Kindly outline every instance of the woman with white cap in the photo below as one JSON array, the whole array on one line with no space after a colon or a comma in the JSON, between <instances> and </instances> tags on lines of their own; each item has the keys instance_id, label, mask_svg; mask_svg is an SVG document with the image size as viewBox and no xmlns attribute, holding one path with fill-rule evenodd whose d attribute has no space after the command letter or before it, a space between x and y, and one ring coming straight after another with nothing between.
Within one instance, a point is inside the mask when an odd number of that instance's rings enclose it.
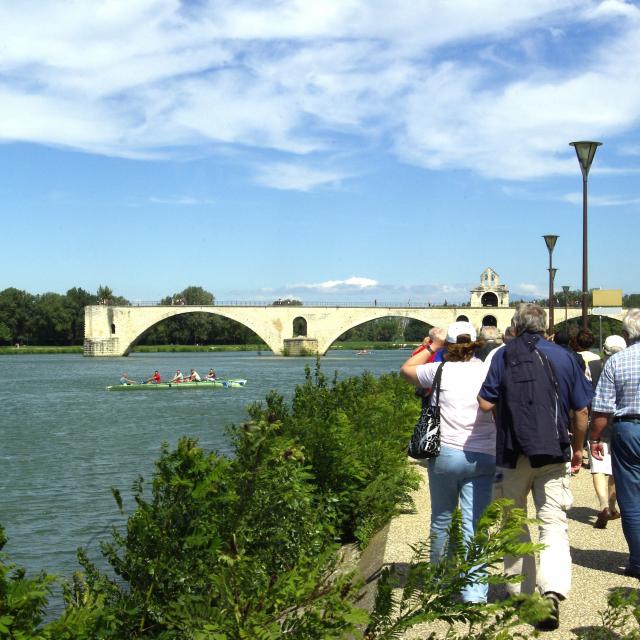
<instances>
[{"instance_id":1,"label":"woman with white cap","mask_svg":"<svg viewBox=\"0 0 640 640\"><path fill-rule=\"evenodd\" d=\"M447 554L448 530L454 509L459 505L462 513L462 524L465 541L473 536L478 519L491 501L495 470L495 444L496 432L492 414L480 411L476 398L486 376L487 365L474 354L480 346L475 329L469 322L458 321L447 327L445 363L427 363L429 351L420 351L408 359L401 369L401 375L414 385L426 388L431 388L439 366L443 366L439 399L441 423L441 453L427 462L432 512L431 519L431 563L437 562ZM478 582L473 582L463 589L462 598L465 602L486 602L488 585Z\"/></svg>"}]
</instances>

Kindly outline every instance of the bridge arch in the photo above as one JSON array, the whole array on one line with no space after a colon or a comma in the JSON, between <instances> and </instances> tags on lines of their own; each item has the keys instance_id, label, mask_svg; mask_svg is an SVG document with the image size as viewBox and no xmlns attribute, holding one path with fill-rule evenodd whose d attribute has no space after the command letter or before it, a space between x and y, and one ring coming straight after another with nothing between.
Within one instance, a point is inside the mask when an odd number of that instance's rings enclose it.
<instances>
[{"instance_id":1,"label":"bridge arch","mask_svg":"<svg viewBox=\"0 0 640 640\"><path fill-rule=\"evenodd\" d=\"M87 331L95 338L95 342L106 343L100 353L90 355L127 355L145 333L154 326L167 319L182 315L201 313L223 317L238 322L252 331L276 353L282 353L281 337L275 332L270 332L269 327L250 314L242 313L242 308L233 308L210 306L181 306L127 307L109 307L107 312L107 307L96 305L85 308L85 354L87 350Z\"/></svg>"},{"instance_id":2,"label":"bridge arch","mask_svg":"<svg viewBox=\"0 0 640 640\"><path fill-rule=\"evenodd\" d=\"M487 315L483 317L482 322L482 326L488 326L497 327L497 320L495 316L491 315Z\"/></svg>"},{"instance_id":3,"label":"bridge arch","mask_svg":"<svg viewBox=\"0 0 640 640\"><path fill-rule=\"evenodd\" d=\"M487 292L482 295L481 300L481 305L484 307L498 307L498 298L496 294L492 292Z\"/></svg>"}]
</instances>

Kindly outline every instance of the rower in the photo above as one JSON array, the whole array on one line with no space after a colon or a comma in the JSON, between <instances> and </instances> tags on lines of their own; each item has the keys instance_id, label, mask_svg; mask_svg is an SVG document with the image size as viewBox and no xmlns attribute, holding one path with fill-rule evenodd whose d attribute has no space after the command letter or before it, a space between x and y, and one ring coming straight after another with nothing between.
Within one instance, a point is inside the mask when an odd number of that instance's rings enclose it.
<instances>
[{"instance_id":1,"label":"rower","mask_svg":"<svg viewBox=\"0 0 640 640\"><path fill-rule=\"evenodd\" d=\"M211 381L212 381L216 380L217 376L215 371L211 368L210 369L206 376L206 380Z\"/></svg>"},{"instance_id":2,"label":"rower","mask_svg":"<svg viewBox=\"0 0 640 640\"><path fill-rule=\"evenodd\" d=\"M187 381L196 382L200 382L201 378L197 371L195 369L191 369L190 374L186 379Z\"/></svg>"},{"instance_id":3,"label":"rower","mask_svg":"<svg viewBox=\"0 0 640 640\"><path fill-rule=\"evenodd\" d=\"M123 373L120 379L120 383L123 385L130 385L137 384L137 382L132 380L128 377L127 373Z\"/></svg>"},{"instance_id":4,"label":"rower","mask_svg":"<svg viewBox=\"0 0 640 640\"><path fill-rule=\"evenodd\" d=\"M177 369L176 373L172 379L169 381L172 383L181 383L184 381L184 377L181 371L182 370Z\"/></svg>"}]
</instances>

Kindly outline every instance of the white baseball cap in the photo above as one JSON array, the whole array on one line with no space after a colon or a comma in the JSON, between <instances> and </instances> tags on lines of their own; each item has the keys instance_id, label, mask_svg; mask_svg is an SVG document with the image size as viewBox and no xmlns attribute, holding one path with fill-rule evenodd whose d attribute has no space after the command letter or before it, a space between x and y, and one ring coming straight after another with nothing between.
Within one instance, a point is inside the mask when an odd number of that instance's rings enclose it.
<instances>
[{"instance_id":1,"label":"white baseball cap","mask_svg":"<svg viewBox=\"0 0 640 640\"><path fill-rule=\"evenodd\" d=\"M446 343L456 343L459 335L469 335L472 342L477 339L477 334L475 329L471 323L466 321L458 321L450 324L447 330Z\"/></svg>"}]
</instances>

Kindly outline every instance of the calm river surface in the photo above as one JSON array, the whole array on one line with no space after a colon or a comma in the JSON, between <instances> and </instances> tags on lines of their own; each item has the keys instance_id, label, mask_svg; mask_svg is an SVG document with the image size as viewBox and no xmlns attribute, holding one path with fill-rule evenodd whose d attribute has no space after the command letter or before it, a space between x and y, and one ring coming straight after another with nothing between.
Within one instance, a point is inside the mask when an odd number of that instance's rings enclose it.
<instances>
[{"instance_id":1,"label":"calm river surface","mask_svg":"<svg viewBox=\"0 0 640 640\"><path fill-rule=\"evenodd\" d=\"M163 440L173 446L181 435L195 436L204 448L226 452L225 426L246 420L246 405L263 397L273 388L290 398L296 385L304 381L304 364L315 365L314 358L280 358L252 353L216 353L134 354L127 358L101 359L70 355L5 356L0 359L0 520L10 538L5 550L17 564L25 566L30 573L41 570L67 577L79 568L75 557L77 546L87 546L91 558L99 560L98 542L109 538L111 524L122 525L125 521L118 512L109 487L118 486L131 512L130 486L139 475L149 480ZM221 378L247 377L247 386L241 389L108 393L105 385L116 383L124 371L134 379L146 379L156 367L166 380L178 368L188 371L192 367L203 374L212 366ZM337 369L340 380L367 370L377 375L397 369L410 353L406 351L381 351L358 357L354 352L332 352L322 359L322 369L329 379Z\"/></svg>"}]
</instances>

